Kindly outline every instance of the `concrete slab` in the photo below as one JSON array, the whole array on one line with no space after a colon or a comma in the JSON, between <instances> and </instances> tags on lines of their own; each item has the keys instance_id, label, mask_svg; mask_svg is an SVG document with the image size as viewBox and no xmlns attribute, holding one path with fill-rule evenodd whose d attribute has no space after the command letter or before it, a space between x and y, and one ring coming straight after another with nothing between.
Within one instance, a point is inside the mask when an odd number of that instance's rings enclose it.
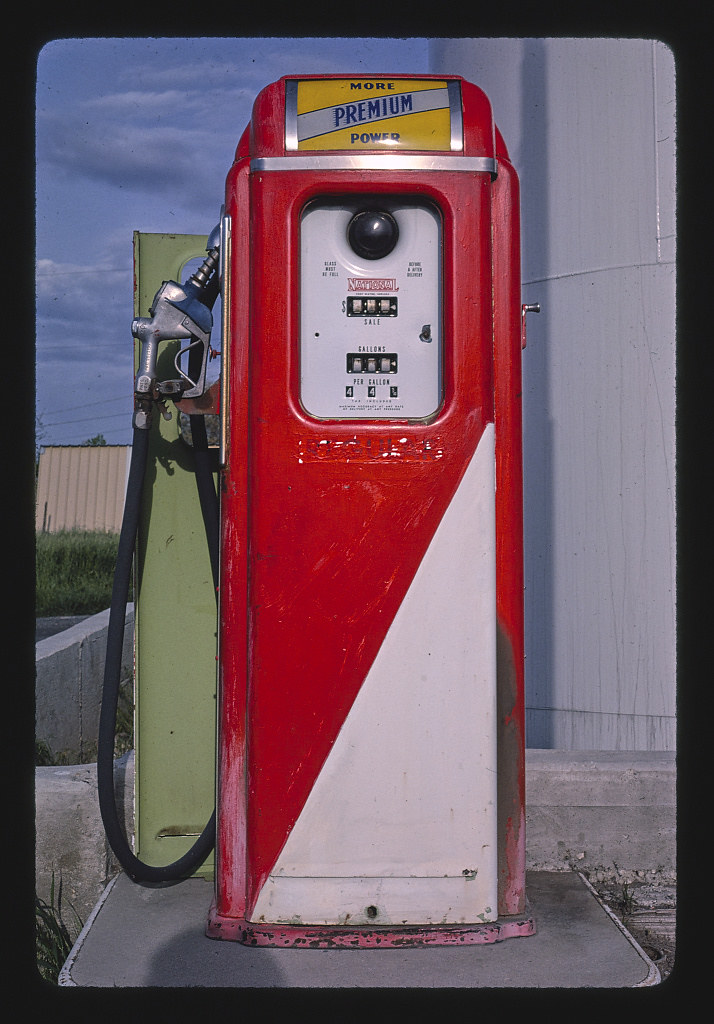
<instances>
[{"instance_id":1,"label":"concrete slab","mask_svg":"<svg viewBox=\"0 0 714 1024\"><path fill-rule=\"evenodd\" d=\"M88 618L86 615L76 615L74 616L58 616L37 618L35 621L35 642L38 642L49 637L54 636L74 626Z\"/></svg>"},{"instance_id":2,"label":"concrete slab","mask_svg":"<svg viewBox=\"0 0 714 1024\"><path fill-rule=\"evenodd\" d=\"M59 985L81 987L125 987L352 988L576 988L580 987L625 988L657 984L660 973L632 937L600 903L584 879L574 872L532 872L527 875L527 894L539 928L536 935L485 946L352 950L319 950L252 948L204 937L204 928L213 884L197 877L164 889L136 886L122 873L108 886L78 939L60 975Z\"/></svg>"}]
</instances>

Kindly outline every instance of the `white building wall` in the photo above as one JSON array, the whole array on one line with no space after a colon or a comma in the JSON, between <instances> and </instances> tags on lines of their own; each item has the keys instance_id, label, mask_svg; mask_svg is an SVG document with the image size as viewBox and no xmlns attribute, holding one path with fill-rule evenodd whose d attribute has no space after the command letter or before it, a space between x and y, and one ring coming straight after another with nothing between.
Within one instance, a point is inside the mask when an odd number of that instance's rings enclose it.
<instances>
[{"instance_id":1,"label":"white building wall","mask_svg":"<svg viewBox=\"0 0 714 1024\"><path fill-rule=\"evenodd\" d=\"M523 302L540 302L542 313L528 317L528 345L524 355L524 456L527 745L541 748L672 750L675 745L675 73L673 53L661 42L634 39L441 39L430 43L430 71L462 75L485 89L522 183Z\"/></svg>"}]
</instances>

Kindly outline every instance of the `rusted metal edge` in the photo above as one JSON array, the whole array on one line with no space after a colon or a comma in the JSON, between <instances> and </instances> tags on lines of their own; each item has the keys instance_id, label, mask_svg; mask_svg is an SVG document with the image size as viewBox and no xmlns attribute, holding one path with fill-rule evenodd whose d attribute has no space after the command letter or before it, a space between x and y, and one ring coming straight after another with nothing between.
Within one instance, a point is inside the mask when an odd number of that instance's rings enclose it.
<instances>
[{"instance_id":1,"label":"rusted metal edge","mask_svg":"<svg viewBox=\"0 0 714 1024\"><path fill-rule=\"evenodd\" d=\"M208 938L236 941L248 946L265 947L320 949L351 948L389 948L431 946L458 946L492 944L511 938L533 935L536 931L536 923L533 915L527 914L500 918L495 921L481 924L413 926L394 927L390 925L365 929L278 923L256 923L237 918L229 918L217 914L212 905L206 928Z\"/></svg>"}]
</instances>

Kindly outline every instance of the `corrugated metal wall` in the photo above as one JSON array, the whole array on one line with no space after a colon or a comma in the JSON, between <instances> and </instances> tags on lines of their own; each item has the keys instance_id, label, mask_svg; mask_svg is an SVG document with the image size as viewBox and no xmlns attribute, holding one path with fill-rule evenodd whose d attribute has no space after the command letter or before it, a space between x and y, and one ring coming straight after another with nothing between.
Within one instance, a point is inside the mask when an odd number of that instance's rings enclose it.
<instances>
[{"instance_id":1,"label":"corrugated metal wall","mask_svg":"<svg viewBox=\"0 0 714 1024\"><path fill-rule=\"evenodd\" d=\"M673 52L661 42L645 39L489 38L433 41L430 71L460 74L484 88L522 185L523 302L541 303L541 314L528 319L528 343L523 360L527 744L531 747L572 749L674 750L676 717L675 518L675 69Z\"/></svg>"},{"instance_id":2,"label":"corrugated metal wall","mask_svg":"<svg viewBox=\"0 0 714 1024\"><path fill-rule=\"evenodd\" d=\"M48 446L40 453L36 502L36 531L55 532L67 529L98 530L118 533L121 527L129 463L131 450L129 446Z\"/></svg>"}]
</instances>

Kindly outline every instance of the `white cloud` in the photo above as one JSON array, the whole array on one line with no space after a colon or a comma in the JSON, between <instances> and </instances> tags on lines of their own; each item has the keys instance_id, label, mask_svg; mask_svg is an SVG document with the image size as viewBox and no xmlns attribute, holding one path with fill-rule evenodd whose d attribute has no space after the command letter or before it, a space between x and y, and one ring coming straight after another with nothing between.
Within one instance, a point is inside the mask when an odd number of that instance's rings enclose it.
<instances>
[{"instance_id":1,"label":"white cloud","mask_svg":"<svg viewBox=\"0 0 714 1024\"><path fill-rule=\"evenodd\" d=\"M299 38L165 38L52 40L39 54L37 86L37 252L37 401L38 413L132 392L132 232L208 233L216 223L224 194L225 179L258 90L285 74L385 70L426 71L426 47L418 40ZM111 424L128 439L129 433L122 420L107 420L107 430L100 419L86 425L85 438L102 431L109 441ZM83 439L70 433L85 430L82 424L53 431L54 444Z\"/></svg>"}]
</instances>

